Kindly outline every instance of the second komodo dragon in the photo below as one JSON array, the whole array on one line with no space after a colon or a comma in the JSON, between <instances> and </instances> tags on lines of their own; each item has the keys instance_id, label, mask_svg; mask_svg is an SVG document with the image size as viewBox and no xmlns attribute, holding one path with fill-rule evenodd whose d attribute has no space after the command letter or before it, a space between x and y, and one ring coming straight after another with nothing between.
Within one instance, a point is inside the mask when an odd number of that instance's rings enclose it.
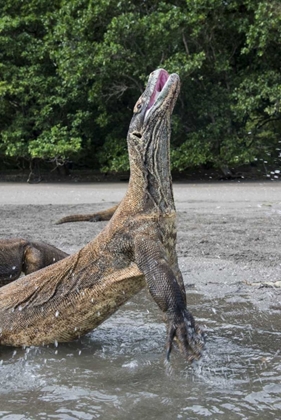
<instances>
[{"instance_id":1,"label":"second komodo dragon","mask_svg":"<svg viewBox=\"0 0 281 420\"><path fill-rule=\"evenodd\" d=\"M110 221L96 238L76 253L52 265L0 288L0 344L14 346L44 345L49 343L70 341L92 330L113 314L117 309L146 285L159 308L166 314L167 330L167 356L168 358L175 338L183 355L189 360L200 357L204 341L203 334L196 325L193 317L186 307L186 293L176 254L176 214L173 196L170 168L170 119L180 88L180 82L177 74L168 74L164 69L158 69L150 75L146 89L137 102L135 106L127 137L130 166L130 178L127 192Z\"/></svg>"}]
</instances>

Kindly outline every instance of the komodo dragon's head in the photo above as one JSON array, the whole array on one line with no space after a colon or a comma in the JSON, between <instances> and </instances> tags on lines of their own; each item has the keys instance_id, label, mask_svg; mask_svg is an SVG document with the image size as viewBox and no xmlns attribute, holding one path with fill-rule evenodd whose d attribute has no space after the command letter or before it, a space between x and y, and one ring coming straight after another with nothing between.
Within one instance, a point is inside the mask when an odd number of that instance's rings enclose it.
<instances>
[{"instance_id":1,"label":"komodo dragon's head","mask_svg":"<svg viewBox=\"0 0 281 420\"><path fill-rule=\"evenodd\" d=\"M134 116L131 121L129 128L129 134L133 137L142 138L145 133L151 126L153 122L166 114L169 118L172 113L180 88L180 82L178 74L169 74L165 69L157 69L151 73L145 90L136 103L133 112L134 112Z\"/></svg>"},{"instance_id":2,"label":"komodo dragon's head","mask_svg":"<svg viewBox=\"0 0 281 420\"><path fill-rule=\"evenodd\" d=\"M171 206L173 201L171 185L170 162L170 120L180 89L180 80L177 74L169 74L165 69L157 69L151 73L145 90L136 103L133 116L130 124L127 138L129 151L131 174L131 178L137 178L139 183L142 178L142 184L143 191L149 192L149 195L161 210Z\"/></svg>"}]
</instances>

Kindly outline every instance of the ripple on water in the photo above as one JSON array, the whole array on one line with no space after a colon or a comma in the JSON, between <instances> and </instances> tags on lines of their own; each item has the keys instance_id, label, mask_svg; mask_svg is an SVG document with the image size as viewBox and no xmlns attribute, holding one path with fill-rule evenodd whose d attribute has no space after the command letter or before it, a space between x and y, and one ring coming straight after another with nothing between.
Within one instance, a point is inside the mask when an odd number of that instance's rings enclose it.
<instances>
[{"instance_id":1,"label":"ripple on water","mask_svg":"<svg viewBox=\"0 0 281 420\"><path fill-rule=\"evenodd\" d=\"M203 419L208 418L217 420L248 419L277 419L281 408L281 368L279 314L269 313L265 316L246 302L235 303L224 300L205 300L198 295L191 298L191 311L202 316L198 323L205 324L208 337L205 353L203 359L188 366L177 351L173 351L170 365L164 363L165 328L158 310L148 301L142 302L137 306L132 302L92 333L75 342L42 348L18 350L16 354L9 348L1 356L3 361L0 372L0 419L58 419L63 420L104 418L128 420L152 419Z\"/></svg>"}]
</instances>

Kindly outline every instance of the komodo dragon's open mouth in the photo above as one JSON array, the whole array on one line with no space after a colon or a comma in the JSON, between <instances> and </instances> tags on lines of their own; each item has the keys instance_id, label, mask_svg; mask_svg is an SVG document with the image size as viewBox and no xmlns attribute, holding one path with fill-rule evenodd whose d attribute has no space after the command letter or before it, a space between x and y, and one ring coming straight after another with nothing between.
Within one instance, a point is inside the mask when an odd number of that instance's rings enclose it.
<instances>
[{"instance_id":1,"label":"komodo dragon's open mouth","mask_svg":"<svg viewBox=\"0 0 281 420\"><path fill-rule=\"evenodd\" d=\"M179 80L178 75L174 74L169 74L165 69L159 69L151 73L149 81L150 81L148 93L144 92L144 99L147 94L147 104L144 111L144 121L147 121L148 117L151 114L152 110L156 110L160 108L164 109L167 105L170 109L170 113L172 112L175 101L173 99L177 96L176 92L178 91L179 85Z\"/></svg>"},{"instance_id":2,"label":"komodo dragon's open mouth","mask_svg":"<svg viewBox=\"0 0 281 420\"><path fill-rule=\"evenodd\" d=\"M152 94L147 108L147 111L156 103L157 99L162 91L166 83L169 78L169 74L166 70L162 69L161 69Z\"/></svg>"},{"instance_id":3,"label":"komodo dragon's open mouth","mask_svg":"<svg viewBox=\"0 0 281 420\"><path fill-rule=\"evenodd\" d=\"M158 111L162 113L168 110L171 115L179 90L180 84L178 75L174 73L170 75L165 69L157 69L151 73L148 82L147 87L137 102L133 110L134 116L138 116L136 121L134 117L133 118L130 125L131 134L141 139L143 131L146 129L146 125L151 123L151 120L157 121L158 117Z\"/></svg>"},{"instance_id":4,"label":"komodo dragon's open mouth","mask_svg":"<svg viewBox=\"0 0 281 420\"><path fill-rule=\"evenodd\" d=\"M169 74L166 70L162 69L159 72L158 78L156 79L154 87L150 97L150 99L145 112L145 118L146 120L152 108L157 102L157 100L160 96L166 84L169 79L170 75ZM154 72L150 74L151 79L155 74L155 72Z\"/></svg>"}]
</instances>

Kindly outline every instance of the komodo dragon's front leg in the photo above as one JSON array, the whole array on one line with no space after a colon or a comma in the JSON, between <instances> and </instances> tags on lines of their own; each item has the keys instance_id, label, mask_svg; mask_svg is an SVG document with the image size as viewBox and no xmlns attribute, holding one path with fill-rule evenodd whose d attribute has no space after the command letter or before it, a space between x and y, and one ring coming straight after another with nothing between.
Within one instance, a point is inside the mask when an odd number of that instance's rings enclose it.
<instances>
[{"instance_id":1,"label":"komodo dragon's front leg","mask_svg":"<svg viewBox=\"0 0 281 420\"><path fill-rule=\"evenodd\" d=\"M164 249L162 245L157 239L153 239L147 235L140 235L135 238L135 256L138 267L144 274L150 293L157 304L162 311L167 314L167 324L168 328L167 343L167 357L168 361L171 352L173 339L176 338L180 349L183 355L188 359L200 358L202 349L204 346L204 335L196 325L193 317L186 307L186 299L185 292L181 287L174 272L170 266Z\"/></svg>"},{"instance_id":2,"label":"komodo dragon's front leg","mask_svg":"<svg viewBox=\"0 0 281 420\"><path fill-rule=\"evenodd\" d=\"M0 287L1 287L19 278L22 272L27 275L56 262L68 256L68 254L49 244L38 241L31 241L20 238L16 238L14 239L10 239L0 240Z\"/></svg>"}]
</instances>

